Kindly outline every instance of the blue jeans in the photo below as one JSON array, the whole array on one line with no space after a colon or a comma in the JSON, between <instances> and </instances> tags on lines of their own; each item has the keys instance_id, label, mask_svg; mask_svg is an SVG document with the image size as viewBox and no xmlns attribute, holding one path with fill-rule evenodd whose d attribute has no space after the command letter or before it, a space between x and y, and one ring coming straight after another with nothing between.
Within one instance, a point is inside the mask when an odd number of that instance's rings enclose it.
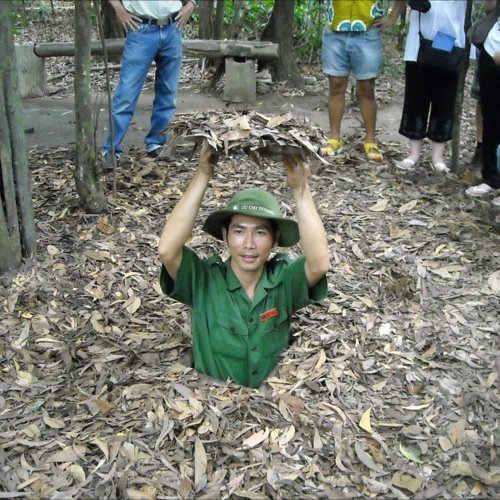
<instances>
[{"instance_id":1,"label":"blue jeans","mask_svg":"<svg viewBox=\"0 0 500 500\"><path fill-rule=\"evenodd\" d=\"M114 149L116 154L123 154L122 142L135 112L140 93L152 62L156 61L155 88L155 96L152 108L151 123L150 130L145 139L146 151L151 151L164 144L167 140L166 129L176 109L176 97L182 61L182 35L175 22L167 26L159 26L141 23L136 31L128 31L122 56L119 81L112 100L112 116L114 127ZM111 152L111 129L103 147L103 152Z\"/></svg>"}]
</instances>

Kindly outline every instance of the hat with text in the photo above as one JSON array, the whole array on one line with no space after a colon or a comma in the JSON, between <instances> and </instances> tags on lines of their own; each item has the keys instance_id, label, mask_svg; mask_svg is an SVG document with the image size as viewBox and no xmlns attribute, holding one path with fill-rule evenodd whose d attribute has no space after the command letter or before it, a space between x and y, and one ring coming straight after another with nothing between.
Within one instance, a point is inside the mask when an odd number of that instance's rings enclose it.
<instances>
[{"instance_id":1,"label":"hat with text","mask_svg":"<svg viewBox=\"0 0 500 500\"><path fill-rule=\"evenodd\" d=\"M283 218L280 210L279 203L273 195L263 190L254 188L241 191L232 198L224 209L215 211L208 216L203 226L203 230L217 238L223 240L222 228L225 226L227 219L234 215L243 215L258 218L273 220L277 226L279 231L278 245L284 247L288 247L297 243L300 239L298 225L296 221Z\"/></svg>"}]
</instances>

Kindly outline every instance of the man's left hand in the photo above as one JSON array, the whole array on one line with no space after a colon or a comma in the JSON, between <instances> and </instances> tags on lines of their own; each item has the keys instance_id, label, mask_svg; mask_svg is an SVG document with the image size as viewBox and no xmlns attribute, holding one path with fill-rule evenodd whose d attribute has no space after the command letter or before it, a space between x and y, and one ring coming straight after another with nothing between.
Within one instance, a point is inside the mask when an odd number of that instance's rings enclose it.
<instances>
[{"instance_id":1,"label":"man's left hand","mask_svg":"<svg viewBox=\"0 0 500 500\"><path fill-rule=\"evenodd\" d=\"M176 17L176 23L178 30L182 30L187 23L191 16L194 10L194 4L190 1L188 1L181 9Z\"/></svg>"},{"instance_id":2,"label":"man's left hand","mask_svg":"<svg viewBox=\"0 0 500 500\"><path fill-rule=\"evenodd\" d=\"M309 164L305 160L302 152L295 153L283 153L283 160L286 170L288 187L293 191L298 189L303 190L307 184L310 171Z\"/></svg>"}]
</instances>

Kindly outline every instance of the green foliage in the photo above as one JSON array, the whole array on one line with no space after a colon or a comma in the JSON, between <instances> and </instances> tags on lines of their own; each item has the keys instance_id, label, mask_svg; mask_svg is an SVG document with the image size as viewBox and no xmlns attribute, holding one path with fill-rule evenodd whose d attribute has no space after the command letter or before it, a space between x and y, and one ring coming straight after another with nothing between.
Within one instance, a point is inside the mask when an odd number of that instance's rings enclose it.
<instances>
[{"instance_id":1,"label":"green foliage","mask_svg":"<svg viewBox=\"0 0 500 500\"><path fill-rule=\"evenodd\" d=\"M322 33L325 22L324 2L317 0L296 0L295 13L294 44L295 54L300 61L307 62L311 62L318 59L320 54L321 46Z\"/></svg>"},{"instance_id":2,"label":"green foliage","mask_svg":"<svg viewBox=\"0 0 500 500\"><path fill-rule=\"evenodd\" d=\"M308 59L309 61L318 57L321 44L321 35L324 23L324 4L322 0L296 0L294 31L294 45L297 58L301 60ZM271 16L275 0L246 0L240 13L240 18L244 20L241 26L239 38L251 40L259 39ZM231 1L226 1L224 12L224 27L225 31L231 24L235 14L235 4Z\"/></svg>"},{"instance_id":3,"label":"green foliage","mask_svg":"<svg viewBox=\"0 0 500 500\"><path fill-rule=\"evenodd\" d=\"M50 17L52 13L52 8L50 2L42 0L34 0L30 1L25 0L21 1L11 1L11 18L14 34L19 33L24 28L29 26L33 22L38 22L43 21Z\"/></svg>"},{"instance_id":4,"label":"green foliage","mask_svg":"<svg viewBox=\"0 0 500 500\"><path fill-rule=\"evenodd\" d=\"M245 20L244 21L240 38L248 39L250 40L259 38L268 21L273 9L274 0L246 0L240 13L241 18ZM234 2L226 0L224 12L224 29L231 25L235 12L235 6Z\"/></svg>"}]
</instances>

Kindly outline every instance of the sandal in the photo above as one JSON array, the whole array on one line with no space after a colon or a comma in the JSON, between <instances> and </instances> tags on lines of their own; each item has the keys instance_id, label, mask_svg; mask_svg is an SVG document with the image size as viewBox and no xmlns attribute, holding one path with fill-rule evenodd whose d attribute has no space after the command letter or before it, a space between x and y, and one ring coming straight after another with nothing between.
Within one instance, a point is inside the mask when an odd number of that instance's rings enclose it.
<instances>
[{"instance_id":1,"label":"sandal","mask_svg":"<svg viewBox=\"0 0 500 500\"><path fill-rule=\"evenodd\" d=\"M395 166L399 169L402 170L412 170L418 165L418 161L415 161L409 158L407 158L399 162L396 162Z\"/></svg>"},{"instance_id":2,"label":"sandal","mask_svg":"<svg viewBox=\"0 0 500 500\"><path fill-rule=\"evenodd\" d=\"M384 161L383 160L383 156L380 152L376 143L365 143L364 146L364 150L368 160L380 162Z\"/></svg>"},{"instance_id":3,"label":"sandal","mask_svg":"<svg viewBox=\"0 0 500 500\"><path fill-rule=\"evenodd\" d=\"M333 157L343 152L343 148L344 144L342 140L334 139L329 139L326 146L320 150L321 156L326 157Z\"/></svg>"},{"instance_id":4,"label":"sandal","mask_svg":"<svg viewBox=\"0 0 500 500\"><path fill-rule=\"evenodd\" d=\"M443 173L449 173L450 171L449 167L444 163L442 162L437 162L436 164L432 163L432 166L435 171Z\"/></svg>"},{"instance_id":5,"label":"sandal","mask_svg":"<svg viewBox=\"0 0 500 500\"><path fill-rule=\"evenodd\" d=\"M465 190L466 195L474 197L480 197L485 196L493 192L495 190L491 186L485 183L469 187L466 191Z\"/></svg>"}]
</instances>

